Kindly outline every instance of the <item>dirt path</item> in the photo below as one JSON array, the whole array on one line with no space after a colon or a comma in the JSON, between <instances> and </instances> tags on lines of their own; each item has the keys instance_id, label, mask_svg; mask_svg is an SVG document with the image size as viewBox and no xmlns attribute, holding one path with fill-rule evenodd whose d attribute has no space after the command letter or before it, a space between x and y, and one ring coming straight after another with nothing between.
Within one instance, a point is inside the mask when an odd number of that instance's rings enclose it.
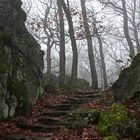
<instances>
[{"instance_id":1,"label":"dirt path","mask_svg":"<svg viewBox=\"0 0 140 140\"><path fill-rule=\"evenodd\" d=\"M31 139L44 140L49 140L49 139L52 135L58 131L67 124L62 124L61 122L63 121L63 117L72 110L83 104L93 101L96 98L100 96L94 92L88 91L82 92L80 91L70 95L62 94L45 94L38 102L33 109L30 115L29 115L25 117L18 117L8 122L2 123L0 125L0 134L2 139L5 140L27 140Z\"/></svg>"}]
</instances>

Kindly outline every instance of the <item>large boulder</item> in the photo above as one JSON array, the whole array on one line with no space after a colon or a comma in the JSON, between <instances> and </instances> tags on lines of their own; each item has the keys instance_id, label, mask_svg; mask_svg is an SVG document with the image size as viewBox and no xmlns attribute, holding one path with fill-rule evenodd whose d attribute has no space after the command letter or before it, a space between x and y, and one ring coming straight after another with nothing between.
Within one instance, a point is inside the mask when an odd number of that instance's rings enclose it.
<instances>
[{"instance_id":1,"label":"large boulder","mask_svg":"<svg viewBox=\"0 0 140 140\"><path fill-rule=\"evenodd\" d=\"M90 87L89 86L89 82L84 79L80 78L77 78L75 83L77 84L73 86L76 86L73 88L80 89L89 89ZM66 75L65 78L65 84L67 88L71 88L71 85L70 80L71 80L70 76Z\"/></svg>"},{"instance_id":2,"label":"large boulder","mask_svg":"<svg viewBox=\"0 0 140 140\"><path fill-rule=\"evenodd\" d=\"M44 78L43 82L44 84L44 88L45 86L47 91L47 88L53 88L51 87L57 88L59 85L59 80L60 76L57 76L53 74L50 74L50 79L51 80L47 81L47 74L45 73L43 78ZM89 86L89 82L84 79L78 78L77 77L76 82L75 88L80 89L89 89L90 87ZM65 78L65 88L69 88L67 89L71 88L70 85L71 87L70 81L71 79L69 75L66 75Z\"/></svg>"},{"instance_id":3,"label":"large boulder","mask_svg":"<svg viewBox=\"0 0 140 140\"><path fill-rule=\"evenodd\" d=\"M140 54L138 54L134 59L131 65L127 68L122 71L117 81L113 84L112 89L114 96L117 101L125 101L135 96L135 95L140 93Z\"/></svg>"},{"instance_id":4,"label":"large boulder","mask_svg":"<svg viewBox=\"0 0 140 140\"><path fill-rule=\"evenodd\" d=\"M55 76L57 75L51 73L49 78L49 82L48 80L48 76L47 73L44 73L43 80L44 86L49 85L53 85L51 86L57 87L59 83L59 77Z\"/></svg>"},{"instance_id":5,"label":"large boulder","mask_svg":"<svg viewBox=\"0 0 140 140\"><path fill-rule=\"evenodd\" d=\"M40 47L35 39L30 35L25 26L24 23L26 19L26 15L24 11L23 11L21 7L22 3L21 0L0 0L0 102L2 105L0 106L0 110L6 110L0 113L0 119L4 118L4 119L8 117L8 116L12 117L15 113L21 113L23 114L29 112L31 108L36 102L38 98L42 93L42 81L43 73L42 75L43 67L43 53L40 48ZM7 112L7 107L8 109L8 115Z\"/></svg>"}]
</instances>

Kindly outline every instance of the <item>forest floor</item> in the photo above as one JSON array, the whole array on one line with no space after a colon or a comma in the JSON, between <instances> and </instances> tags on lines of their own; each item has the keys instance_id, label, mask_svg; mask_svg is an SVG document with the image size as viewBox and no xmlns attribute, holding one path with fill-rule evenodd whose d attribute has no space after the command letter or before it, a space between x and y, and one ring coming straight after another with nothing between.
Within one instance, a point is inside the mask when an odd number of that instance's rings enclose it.
<instances>
[{"instance_id":1,"label":"forest floor","mask_svg":"<svg viewBox=\"0 0 140 140\"><path fill-rule=\"evenodd\" d=\"M71 111L72 110L77 108L86 109L98 109L102 110L106 108L109 108L111 104L112 96L111 91L107 91L106 93L101 96L96 92L86 91L79 91L68 94L64 92L65 93L45 93L43 97L41 98L33 108L31 113L28 115L24 117L15 117L10 120L6 121L0 123L0 140L28 140L32 139L37 140L102 140L103 136L99 130L98 125L88 125L84 128L79 130L80 129L66 129L65 127L59 126L57 122L63 119L65 115ZM133 120L136 116L136 99L132 99L125 103L124 104L130 113ZM123 136L122 135L121 140L123 140Z\"/></svg>"}]
</instances>

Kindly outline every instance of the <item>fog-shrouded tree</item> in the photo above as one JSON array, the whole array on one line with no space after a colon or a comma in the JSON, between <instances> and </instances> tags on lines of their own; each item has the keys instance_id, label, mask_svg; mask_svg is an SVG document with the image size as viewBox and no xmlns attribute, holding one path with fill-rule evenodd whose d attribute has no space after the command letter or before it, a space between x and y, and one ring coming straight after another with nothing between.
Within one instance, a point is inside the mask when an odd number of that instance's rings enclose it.
<instances>
[{"instance_id":1,"label":"fog-shrouded tree","mask_svg":"<svg viewBox=\"0 0 140 140\"><path fill-rule=\"evenodd\" d=\"M60 44L59 42L60 48L59 56L60 62L59 60L60 66L59 65L60 69L59 67L60 74L59 85L60 87L64 87L65 83L65 38L64 23L64 16L63 11L62 2L61 0L57 0L58 9L59 19L59 23L60 37Z\"/></svg>"},{"instance_id":2,"label":"fog-shrouded tree","mask_svg":"<svg viewBox=\"0 0 140 140\"><path fill-rule=\"evenodd\" d=\"M121 0L122 4L122 11L124 23L123 25L124 33L126 39L130 50L130 57L133 58L134 58L135 54L134 46L129 33L128 17L128 15L126 7L126 1L125 0Z\"/></svg>"},{"instance_id":3,"label":"fog-shrouded tree","mask_svg":"<svg viewBox=\"0 0 140 140\"><path fill-rule=\"evenodd\" d=\"M88 54L90 66L91 75L92 79L92 88L94 89L98 89L98 81L97 76L95 63L93 49L92 39L88 23L87 13L86 11L85 0L81 0L81 4L82 14L84 27L85 31L86 37L88 48Z\"/></svg>"},{"instance_id":4,"label":"fog-shrouded tree","mask_svg":"<svg viewBox=\"0 0 140 140\"><path fill-rule=\"evenodd\" d=\"M73 3L73 0L59 0L55 1L51 0L39 0L39 5L37 6L33 3L29 0L23 6L27 5L25 9L29 15L26 17L30 20L27 20L26 25L31 27L28 28L41 45L44 50L45 47L45 65L47 66L44 71L50 73L56 74L57 76L60 75L60 79L59 83L60 87L64 87L65 75L69 75L71 78L71 82L72 86L75 85L76 79L77 77L84 78L89 81L92 86L96 87L97 83L99 87L106 87L108 83L113 83L123 68L127 67L130 63L137 52L139 52L140 30L140 16L139 11L140 4L139 0L83 0L76 1L76 3ZM77 3L80 2L87 5L83 8L86 12L81 13L81 4ZM96 76L91 74L91 67L96 70ZM36 6L37 8L35 13L32 12L32 7ZM90 62L89 56L93 51L93 60L92 58ZM89 46L92 46L92 50L89 51ZM48 16L46 15L50 8ZM91 61L95 63L90 65ZM97 75L98 79L96 83L96 77ZM37 0L35 4L38 4ZM92 24L96 24L93 27ZM52 1L52 6L50 5Z\"/></svg>"},{"instance_id":5,"label":"fog-shrouded tree","mask_svg":"<svg viewBox=\"0 0 140 140\"><path fill-rule=\"evenodd\" d=\"M134 58L134 57L136 53L135 48L139 51L139 45L140 47L139 42L140 38L139 40L138 25L137 27L138 23L137 17L138 15L138 5L137 7L138 3L138 0L129 0L131 1L121 0L116 1L112 0L97 0L104 5L109 7L110 8L114 10L114 15L116 15L121 16L123 20L122 24L123 32L124 30L124 35L128 45L129 49L130 57L133 58ZM136 47L135 46L136 43Z\"/></svg>"},{"instance_id":6,"label":"fog-shrouded tree","mask_svg":"<svg viewBox=\"0 0 140 140\"><path fill-rule=\"evenodd\" d=\"M63 8L64 11L68 22L69 30L70 40L71 38L72 52L73 56L72 65L71 78L70 83L71 87L74 87L76 84L77 75L78 59L77 46L75 37L73 24L72 17L70 11L69 4L69 0L67 0L67 5L64 0L61 0L61 1Z\"/></svg>"},{"instance_id":7,"label":"fog-shrouded tree","mask_svg":"<svg viewBox=\"0 0 140 140\"><path fill-rule=\"evenodd\" d=\"M102 73L103 77L103 81L104 87L105 89L108 85L107 78L106 70L106 66L104 58L103 45L101 35L100 35L98 30L96 27L96 36L98 40L99 46L100 58L101 64L101 68L103 75Z\"/></svg>"}]
</instances>

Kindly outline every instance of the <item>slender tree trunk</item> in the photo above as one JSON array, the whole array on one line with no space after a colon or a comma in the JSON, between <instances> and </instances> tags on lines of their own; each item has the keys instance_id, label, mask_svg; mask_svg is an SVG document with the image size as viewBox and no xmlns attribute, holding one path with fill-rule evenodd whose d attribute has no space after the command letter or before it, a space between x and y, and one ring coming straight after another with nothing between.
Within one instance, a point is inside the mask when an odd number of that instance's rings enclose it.
<instances>
[{"instance_id":1,"label":"slender tree trunk","mask_svg":"<svg viewBox=\"0 0 140 140\"><path fill-rule=\"evenodd\" d=\"M51 70L51 50L52 46L50 45L50 41L51 41L50 37L48 37L47 46L47 60L46 58L47 62L47 84L51 83L50 82Z\"/></svg>"},{"instance_id":2,"label":"slender tree trunk","mask_svg":"<svg viewBox=\"0 0 140 140\"><path fill-rule=\"evenodd\" d=\"M139 40L138 33L136 26L137 25L133 25L134 27L134 34L136 42L137 51L139 52L140 50L140 44Z\"/></svg>"},{"instance_id":3,"label":"slender tree trunk","mask_svg":"<svg viewBox=\"0 0 140 140\"><path fill-rule=\"evenodd\" d=\"M102 41L100 36L98 32L98 30L96 30L96 34L98 39L99 44L99 48L101 61L101 65L103 74L103 79L104 87L105 89L108 85L107 79L106 68L104 57L103 48Z\"/></svg>"},{"instance_id":4,"label":"slender tree trunk","mask_svg":"<svg viewBox=\"0 0 140 140\"><path fill-rule=\"evenodd\" d=\"M59 21L60 35L60 51L59 55L60 61L60 74L59 85L61 88L64 87L65 83L65 38L64 23L63 12L61 0L57 0L58 8L59 17Z\"/></svg>"},{"instance_id":5,"label":"slender tree trunk","mask_svg":"<svg viewBox=\"0 0 140 140\"><path fill-rule=\"evenodd\" d=\"M95 63L93 49L92 39L91 36L88 23L87 14L85 4L85 0L81 0L82 15L83 16L84 26L86 34L86 36L88 47L88 54L90 65L91 74L92 80L92 88L94 89L98 89L98 81L97 76Z\"/></svg>"},{"instance_id":6,"label":"slender tree trunk","mask_svg":"<svg viewBox=\"0 0 140 140\"><path fill-rule=\"evenodd\" d=\"M132 25L134 29L134 35L136 42L137 51L139 52L140 50L140 44L139 40L138 33L136 25L136 20L135 22L136 17L135 13L136 15L136 0L134 0L134 5L133 14L132 21Z\"/></svg>"},{"instance_id":7,"label":"slender tree trunk","mask_svg":"<svg viewBox=\"0 0 140 140\"><path fill-rule=\"evenodd\" d=\"M51 51L53 44L53 42L51 42L52 34L51 30L49 29L47 25L48 17L51 7L51 4L50 7L49 7L45 10L44 25L45 25L44 28L45 35L47 36L47 44L46 42L47 50L47 59L46 57L47 65L47 78L46 79L48 85L50 83L51 69Z\"/></svg>"},{"instance_id":8,"label":"slender tree trunk","mask_svg":"<svg viewBox=\"0 0 140 140\"><path fill-rule=\"evenodd\" d=\"M71 87L74 87L76 85L77 73L78 60L77 47L76 41L74 33L74 29L72 19L71 14L69 9L69 1L67 0L68 3L67 4L68 5L67 7L65 2L64 0L61 0L63 6L64 12L65 12L69 27L69 32L72 46L73 58L72 66L71 79L70 84L71 82Z\"/></svg>"},{"instance_id":9,"label":"slender tree trunk","mask_svg":"<svg viewBox=\"0 0 140 140\"><path fill-rule=\"evenodd\" d=\"M134 46L129 33L128 22L128 18L126 6L126 1L125 0L121 0L122 2L122 10L123 14L124 26L123 24L124 28L123 26L124 30L124 34L128 44L130 51L130 57L133 59L135 55L135 53Z\"/></svg>"}]
</instances>

